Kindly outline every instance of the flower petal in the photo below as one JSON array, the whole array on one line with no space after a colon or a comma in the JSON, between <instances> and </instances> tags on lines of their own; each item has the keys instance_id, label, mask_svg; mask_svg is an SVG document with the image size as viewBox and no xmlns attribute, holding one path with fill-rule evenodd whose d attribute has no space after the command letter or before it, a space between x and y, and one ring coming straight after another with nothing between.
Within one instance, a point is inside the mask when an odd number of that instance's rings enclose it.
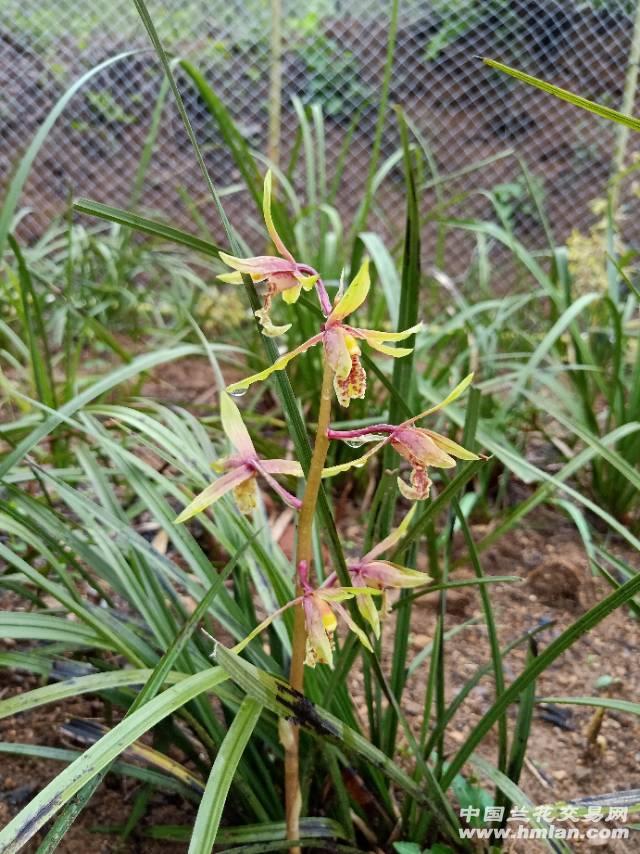
<instances>
[{"instance_id":1,"label":"flower petal","mask_svg":"<svg viewBox=\"0 0 640 854\"><path fill-rule=\"evenodd\" d=\"M307 275L300 273L296 273L295 276L300 283L302 287L305 291L311 291L320 278L319 274L311 274Z\"/></svg>"},{"instance_id":2,"label":"flower petal","mask_svg":"<svg viewBox=\"0 0 640 854\"><path fill-rule=\"evenodd\" d=\"M282 370L295 358L320 342L324 335L320 333L311 338L295 349L286 353L275 361L272 365L262 371L250 376L227 387L227 391L231 394L242 391L246 389L256 382L263 380L270 376L274 371Z\"/></svg>"},{"instance_id":3,"label":"flower petal","mask_svg":"<svg viewBox=\"0 0 640 854\"><path fill-rule=\"evenodd\" d=\"M240 258L233 256L221 251L218 256L226 265L239 272L254 275L259 275L264 278L271 274L282 273L294 273L297 268L293 261L273 256L257 256L246 258Z\"/></svg>"},{"instance_id":4,"label":"flower petal","mask_svg":"<svg viewBox=\"0 0 640 854\"><path fill-rule=\"evenodd\" d=\"M368 294L370 287L369 259L365 259L358 272L353 280L330 314L327 322L328 324L337 323L359 308L365 300Z\"/></svg>"},{"instance_id":5,"label":"flower petal","mask_svg":"<svg viewBox=\"0 0 640 854\"><path fill-rule=\"evenodd\" d=\"M341 602L351 598L360 593L367 593L371 595L380 595L380 591L376 588L349 586L343 586L339 587L320 587L314 591L314 595L318 596L325 601L330 602Z\"/></svg>"},{"instance_id":6,"label":"flower petal","mask_svg":"<svg viewBox=\"0 0 640 854\"><path fill-rule=\"evenodd\" d=\"M303 597L299 597L287 603L268 616L245 637L230 650L237 655L258 635L283 613L291 607L301 603Z\"/></svg>"},{"instance_id":7,"label":"flower petal","mask_svg":"<svg viewBox=\"0 0 640 854\"><path fill-rule=\"evenodd\" d=\"M234 401L224 391L220 395L220 413L222 426L225 433L234 447L243 458L247 458L257 456L253 443L246 427L242 419L240 411Z\"/></svg>"},{"instance_id":8,"label":"flower petal","mask_svg":"<svg viewBox=\"0 0 640 854\"><path fill-rule=\"evenodd\" d=\"M436 445L443 451L452 456L465 460L478 460L482 458L448 438L432 431L425 430Z\"/></svg>"},{"instance_id":9,"label":"flower petal","mask_svg":"<svg viewBox=\"0 0 640 854\"><path fill-rule=\"evenodd\" d=\"M451 468L455 466L455 460L437 445L426 430L412 426L403 427L397 429L391 436L392 447L402 456L414 465L427 466L434 466L442 468Z\"/></svg>"},{"instance_id":10,"label":"flower petal","mask_svg":"<svg viewBox=\"0 0 640 854\"><path fill-rule=\"evenodd\" d=\"M290 329L292 324L286 324L277 326L273 324L269 312L265 307L256 311L255 314L259 321L262 329L262 334L268 337L278 337L283 335Z\"/></svg>"},{"instance_id":11,"label":"flower petal","mask_svg":"<svg viewBox=\"0 0 640 854\"><path fill-rule=\"evenodd\" d=\"M376 637L380 638L380 618L378 610L371 595L367 593L361 593L356 596L356 602L359 612L370 625ZM353 582L355 586L364 586L365 582L362 576L358 572L352 575Z\"/></svg>"},{"instance_id":12,"label":"flower petal","mask_svg":"<svg viewBox=\"0 0 640 854\"><path fill-rule=\"evenodd\" d=\"M239 483L233 490L233 495L238 508L243 515L251 515L257 506L258 500L258 489L256 476L252 476Z\"/></svg>"},{"instance_id":13,"label":"flower petal","mask_svg":"<svg viewBox=\"0 0 640 854\"><path fill-rule=\"evenodd\" d=\"M414 326L401 331L391 332L353 328L358 337L362 337L371 343L372 340L383 341L402 341L411 335L416 333L423 328L423 323L419 322Z\"/></svg>"},{"instance_id":14,"label":"flower petal","mask_svg":"<svg viewBox=\"0 0 640 854\"><path fill-rule=\"evenodd\" d=\"M337 399L340 405L344 407L348 407L351 400L357 398L364 399L366 392L366 388L367 382L366 373L361 363L360 356L356 353L352 353L350 370L346 377L342 378L336 373L333 379L333 384Z\"/></svg>"},{"instance_id":15,"label":"flower petal","mask_svg":"<svg viewBox=\"0 0 640 854\"><path fill-rule=\"evenodd\" d=\"M182 523L208 507L219 499L228 492L236 487L249 478L253 477L253 473L248 467L242 466L229 472L218 479L199 494L179 515L174 522L178 523Z\"/></svg>"},{"instance_id":16,"label":"flower petal","mask_svg":"<svg viewBox=\"0 0 640 854\"><path fill-rule=\"evenodd\" d=\"M369 339L367 343L377 351L393 358L401 358L408 355L413 352L413 348L408 348L390 347L373 339Z\"/></svg>"},{"instance_id":17,"label":"flower petal","mask_svg":"<svg viewBox=\"0 0 640 854\"><path fill-rule=\"evenodd\" d=\"M276 248L281 255L293 263L295 263L293 256L287 248L278 233L275 227L272 216L272 173L269 169L265 175L263 194L263 213L268 232Z\"/></svg>"},{"instance_id":18,"label":"flower petal","mask_svg":"<svg viewBox=\"0 0 640 854\"><path fill-rule=\"evenodd\" d=\"M256 465L256 470L267 482L274 491L283 501L286 505L296 510L300 509L302 501L292 494L279 483L271 473L267 471L259 461Z\"/></svg>"},{"instance_id":19,"label":"flower petal","mask_svg":"<svg viewBox=\"0 0 640 854\"><path fill-rule=\"evenodd\" d=\"M282 291L282 296L285 303L290 304L294 304L298 299L302 290L302 285L298 285L296 286L292 286Z\"/></svg>"},{"instance_id":20,"label":"flower petal","mask_svg":"<svg viewBox=\"0 0 640 854\"><path fill-rule=\"evenodd\" d=\"M371 447L365 454L360 457L346 463L341 464L325 468L322 473L323 478L335 476L337 474L348 471L352 468L358 468L364 466L369 459L390 440L385 436L384 440Z\"/></svg>"},{"instance_id":21,"label":"flower petal","mask_svg":"<svg viewBox=\"0 0 640 854\"><path fill-rule=\"evenodd\" d=\"M360 563L363 565L370 562L383 553L397 544L405 534L415 514L416 508L415 504L405 516L400 525L362 557Z\"/></svg>"},{"instance_id":22,"label":"flower petal","mask_svg":"<svg viewBox=\"0 0 640 854\"><path fill-rule=\"evenodd\" d=\"M296 477L303 477L304 473L301 465L297 461L280 459L259 460L260 468L271 474L281 474L290 475Z\"/></svg>"},{"instance_id":23,"label":"flower petal","mask_svg":"<svg viewBox=\"0 0 640 854\"><path fill-rule=\"evenodd\" d=\"M385 587L398 589L418 587L428 583L433 579L426 573L387 561L372 561L366 564L362 563L359 570L364 581L376 582Z\"/></svg>"},{"instance_id":24,"label":"flower petal","mask_svg":"<svg viewBox=\"0 0 640 854\"><path fill-rule=\"evenodd\" d=\"M219 274L216 278L220 281L231 284L242 284L243 282L242 273L238 272Z\"/></svg>"},{"instance_id":25,"label":"flower petal","mask_svg":"<svg viewBox=\"0 0 640 854\"><path fill-rule=\"evenodd\" d=\"M306 655L305 663L309 666L315 667L315 663L325 663L333 668L333 658L331 636L335 630L337 623L334 613L328 604L317 598L315 594L305 595L303 601L307 634Z\"/></svg>"},{"instance_id":26,"label":"flower petal","mask_svg":"<svg viewBox=\"0 0 640 854\"><path fill-rule=\"evenodd\" d=\"M409 500L417 501L428 499L432 483L428 475L428 471L426 467L414 466L410 476L410 484L405 483L399 476L397 482L399 490L403 496Z\"/></svg>"},{"instance_id":27,"label":"flower petal","mask_svg":"<svg viewBox=\"0 0 640 854\"><path fill-rule=\"evenodd\" d=\"M327 361L332 370L338 378L343 379L347 377L351 371L352 363L351 354L348 345L347 336L341 326L326 329L323 335L323 343Z\"/></svg>"},{"instance_id":28,"label":"flower petal","mask_svg":"<svg viewBox=\"0 0 640 854\"><path fill-rule=\"evenodd\" d=\"M373 649L367 636L363 630L354 622L345 608L342 605L336 604L333 607L338 614L344 621L348 627L359 639L364 647L373 653Z\"/></svg>"},{"instance_id":29,"label":"flower petal","mask_svg":"<svg viewBox=\"0 0 640 854\"><path fill-rule=\"evenodd\" d=\"M421 419L431 414L444 408L454 401L466 390L473 380L474 374L470 373L441 401L437 404L433 406L403 423L407 425L412 424Z\"/></svg>"}]
</instances>

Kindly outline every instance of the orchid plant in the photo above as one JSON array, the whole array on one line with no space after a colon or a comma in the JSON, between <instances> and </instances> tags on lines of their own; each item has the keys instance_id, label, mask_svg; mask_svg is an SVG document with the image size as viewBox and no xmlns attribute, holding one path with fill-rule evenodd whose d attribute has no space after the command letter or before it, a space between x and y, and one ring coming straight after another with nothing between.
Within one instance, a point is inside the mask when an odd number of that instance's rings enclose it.
<instances>
[{"instance_id":1,"label":"orchid plant","mask_svg":"<svg viewBox=\"0 0 640 854\"><path fill-rule=\"evenodd\" d=\"M236 257L220 252L221 260L234 271L218 277L229 283L242 283L244 275L266 286L263 307L256 312L264 334L273 338L285 333L291 325L274 325L270 314L274 296L281 294L285 303L295 303L303 290L316 290L324 320L318 332L296 348L280 356L270 367L232 384L220 396L221 423L234 452L212 466L220 476L187 506L176 521L181 523L209 507L231 491L241 512L249 514L256 508L258 483L261 478L288 506L299 512L295 561L296 596L257 626L235 649L237 653L286 610L295 609L290 678L291 688L303 692L304 666L333 665L333 643L339 621L356 636L366 649L373 650L364 626L369 626L375 637L379 639L389 590L424 586L430 582L428 574L382 559L382 555L400 542L406 532L415 509L415 504L398 528L360 557L347 561L351 585L340 585L334 571L319 586L314 584L312 569L312 527L321 481L349 469L363 466L387 443L412 466L408 483L398 477L399 492L410 501L422 501L430 495L430 468L451 468L457 459L476 460L480 458L452 440L416 423L448 405L463 393L473 380L470 374L440 403L397 425L382 423L354 430L331 429L330 420L333 394L341 407L348 407L352 399L366 396L366 374L361 361L360 341L389 357L401 358L411 353L413 348L389 346L407 340L421 329L422 323L397 332L365 329L346 321L366 300L371 284L368 259L364 261L346 289L342 282L332 303L319 272L295 259L278 234L271 214L272 176L267 172L264 183L263 210L267 231L279 256ZM232 395L242 395L250 386L285 368L293 359L319 344L323 352L323 376L316 436L302 500L276 481L275 475L301 478L304 472L296 460L260 459ZM298 726L284 722L280 732L285 751L285 783L287 830L289 840L298 839L300 806L298 739ZM325 467L329 441L374 442L365 455L344 464ZM342 603L354 599L363 621L360 626Z\"/></svg>"}]
</instances>

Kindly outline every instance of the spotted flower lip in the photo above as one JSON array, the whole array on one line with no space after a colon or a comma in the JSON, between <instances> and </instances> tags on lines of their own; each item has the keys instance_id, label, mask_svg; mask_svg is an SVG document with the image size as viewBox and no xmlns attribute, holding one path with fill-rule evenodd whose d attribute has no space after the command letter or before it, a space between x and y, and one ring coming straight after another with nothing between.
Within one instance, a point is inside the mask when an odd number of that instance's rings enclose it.
<instances>
[{"instance_id":1,"label":"spotted flower lip","mask_svg":"<svg viewBox=\"0 0 640 854\"><path fill-rule=\"evenodd\" d=\"M254 283L266 282L267 288L263 308L255 313L261 323L264 334L269 337L275 337L286 333L292 324L277 326L271 321L270 310L274 296L281 294L284 301L289 304L296 303L302 290L308 291L316 287L325 316L331 312L331 305L323 283L318 273L312 267L297 262L277 232L273 220L271 207L272 191L272 174L270 170L265 174L263 198L263 213L268 232L275 247L282 257L272 256L258 256L246 258L239 258L223 252L219 252L220 259L235 272L219 275L218 279L227 283L242 284L242 275L249 275Z\"/></svg>"},{"instance_id":2,"label":"spotted flower lip","mask_svg":"<svg viewBox=\"0 0 640 854\"><path fill-rule=\"evenodd\" d=\"M330 439L355 440L366 441L371 437L376 442L364 455L347 463L323 469L323 477L330 477L354 467L360 467L388 443L402 456L409 461L412 467L409 484L398 477L398 486L402 494L410 500L422 500L427 498L430 491L431 481L428 475L429 467L447 468L454 467L457 459L470 460L478 460L483 458L444 436L428 429L416 427L415 422L445 407L456 399L463 393L473 380L473 374L469 374L444 400L399 425L377 424L369 427L352 430L328 430L327 434Z\"/></svg>"},{"instance_id":3,"label":"spotted flower lip","mask_svg":"<svg viewBox=\"0 0 640 854\"><path fill-rule=\"evenodd\" d=\"M359 341L364 340L372 347L383 354L398 358L409 354L413 348L389 347L387 343L401 341L416 333L422 326L422 322L404 331L390 332L364 329L345 324L345 318L360 307L367 297L370 287L369 260L365 259L360 269L347 289L337 300L327 319L321 332L313 336L297 348L284 354L268 368L228 387L228 393L241 392L254 383L265 379L275 371L282 370L295 358L317 344L323 345L327 361L334 372L334 388L338 401L342 406L347 407L351 399L364 397L366 389L366 375L361 363Z\"/></svg>"},{"instance_id":4,"label":"spotted flower lip","mask_svg":"<svg viewBox=\"0 0 640 854\"><path fill-rule=\"evenodd\" d=\"M300 464L294 461L281 459L264 460L259 458L237 407L233 401L225 392L220 397L220 410L223 429L236 452L214 466L217 470L225 472L197 496L180 514L175 521L180 524L207 508L232 489L238 507L242 513L249 514L254 510L257 503L257 477L261 476L286 504L296 509L300 509L301 501L282 487L274 477L277 473L301 477L303 473Z\"/></svg>"}]
</instances>

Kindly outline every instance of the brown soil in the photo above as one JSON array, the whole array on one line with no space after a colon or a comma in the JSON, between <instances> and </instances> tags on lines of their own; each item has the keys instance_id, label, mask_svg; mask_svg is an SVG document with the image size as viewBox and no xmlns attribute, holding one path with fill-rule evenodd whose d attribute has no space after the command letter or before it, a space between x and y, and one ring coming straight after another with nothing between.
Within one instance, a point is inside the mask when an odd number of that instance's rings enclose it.
<instances>
[{"instance_id":1,"label":"brown soil","mask_svg":"<svg viewBox=\"0 0 640 854\"><path fill-rule=\"evenodd\" d=\"M489 575L520 575L523 583L491 585L492 601L502 645L545 620L552 622L537 638L542 649L582 612L608 593L607 586L590 577L583 549L571 527L553 512L538 511L521 530L509 534L484 554L484 568ZM593 721L593 709L565 706L548 708L537 706L525 768L520 782L523 789L536 805L640 787L637 719L618 713L605 713L596 743L590 743L585 732ZM612 676L611 696L638 701L640 684L636 666L640 645L640 627L627 610L620 610L595 628L542 675L537 686L537 696L574 696L598 694L597 679ZM91 828L123 824L127 820L139 782L110 775L59 849L64 854L75 854L90 847L98 852L153 852L186 850L181 843L152 841L141 834L155 824L191 824L195 808L177 796L156 791L141 823L126 843L111 835L93 833ZM451 700L478 667L490 660L477 590L469 588L451 592L447 598L447 630L474 618L479 618L447 643L447 701ZM78 747L65 733L64 726L72 717L100 721L105 710L100 700L82 697L0 722L0 740ZM55 762L4 756L0 773L0 824L15 814L61 767ZM488 676L471 692L447 732L446 750L453 753L493 700L492 680ZM437 594L418 600L413 611L410 659L432 641L436 616ZM403 706L415 731L421 725L427 667L423 666L409 679ZM37 686L34 677L4 670L0 675L0 696L6 697ZM523 666L525 650L518 647L505 660L507 682L516 677ZM495 730L484 742L478 753L495 762ZM364 713L361 678L354 673L352 691L360 710ZM471 571L462 561L451 577L471 577ZM5 594L1 603L5 608L19 606L12 594ZM630 852L634 848L615 842L605 850ZM476 525L473 536L479 541L488 528ZM352 526L344 531L347 539L357 539L357 530ZM526 849L510 849L535 851L535 843L529 842ZM588 850L573 843L574 850ZM465 557L461 543L459 557ZM25 850L35 851L35 843Z\"/></svg>"}]
</instances>

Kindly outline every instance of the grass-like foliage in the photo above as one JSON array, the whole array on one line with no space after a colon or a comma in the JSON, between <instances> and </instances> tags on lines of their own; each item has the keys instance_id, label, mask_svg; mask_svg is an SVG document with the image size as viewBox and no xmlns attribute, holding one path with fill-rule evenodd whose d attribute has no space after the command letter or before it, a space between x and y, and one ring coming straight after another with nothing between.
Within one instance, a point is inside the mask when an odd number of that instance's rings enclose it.
<instances>
[{"instance_id":1,"label":"grass-like foliage","mask_svg":"<svg viewBox=\"0 0 640 854\"><path fill-rule=\"evenodd\" d=\"M156 109L174 96L218 219L215 242L197 223L191 232L139 210L147 166L160 137L156 123L143 150L129 210L77 199L74 213L30 245L20 245L20 193L37 153L73 94L116 57L84 75L60 100L20 161L0 212L2 270L0 480L1 637L17 642L0 653L0 667L30 673L28 691L0 698L0 717L17 716L88 693L104 701L105 724L82 752L26 743L0 743L0 752L65 763L63 768L0 832L0 851L15 853L38 834L41 852L55 850L109 773L135 777L141 784L118 833L124 841L134 832L155 789L177 793L196 810L191 825L152 828L152 834L200 852L274 850L466 850L460 806L532 804L520 785L540 676L616 608L639 611L640 575L609 546L639 549L640 361L635 255L622 241L619 210L605 198L594 230L558 246L547 225L542 201L523 159L518 161L531 206L546 228L549 245L534 254L520 242L499 192L482 190L494 213L483 220L452 217L459 175L441 175L426 140L400 111L390 116L386 101L396 33L391 32L372 159L352 222L343 222L337 201L350 145L329 156L321 106L295 103L299 123L290 163L272 164L250 149L221 99L191 61L168 60L144 1L134 1L166 76ZM492 586L519 582L517 575L487 575L482 554L544 503L569 518L584 541L591 569L605 578L612 590L538 649L539 624L502 648ZM237 166L254 230L248 235L228 216L194 134L176 82L175 72L198 92ZM447 593L464 584L474 594L491 653L450 700L445 691L445 660L455 630L447 612ZM491 679L491 700L464 740L447 753L444 740L466 697L483 678ZM176 402L162 392L170 367L203 365L215 396ZM472 234L477 251L462 288L445 276L452 233ZM424 596L438 596L431 642L415 657L408 643L417 602ZM381 233L379 198L402 172L403 214ZM507 294L494 287L491 246L508 249L517 285ZM419 669L426 673L419 728L405 714L406 683ZM551 698L639 715L639 706L621 698ZM554 467L532 461L526 439L534 428L554 451ZM516 76L614 121L626 118L543 83ZM429 226L437 229L437 276L425 266L423 235ZM399 150L381 156L381 128L392 119L398 127ZM520 673L507 672L503 659L515 646L527 651ZM473 568L471 577L449 577L458 560ZM492 762L477 753L496 735ZM493 522L481 538L474 529L476 518ZM296 532L293 550L280 537L284 529ZM357 525L357 542L348 542L345 525ZM355 674L364 686L360 698L352 692ZM432 190L436 209L424 207Z\"/></svg>"}]
</instances>

